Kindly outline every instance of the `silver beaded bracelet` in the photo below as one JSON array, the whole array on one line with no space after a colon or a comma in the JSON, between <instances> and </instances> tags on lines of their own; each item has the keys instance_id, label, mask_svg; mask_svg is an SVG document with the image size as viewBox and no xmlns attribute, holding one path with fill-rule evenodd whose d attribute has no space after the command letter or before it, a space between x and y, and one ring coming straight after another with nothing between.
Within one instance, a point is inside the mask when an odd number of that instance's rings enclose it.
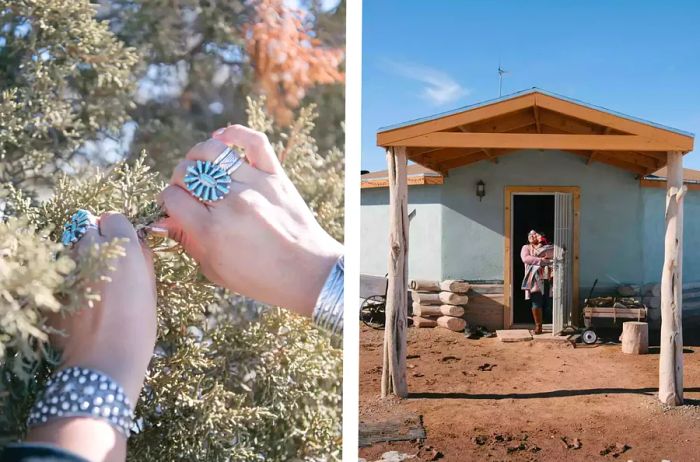
<instances>
[{"instance_id":1,"label":"silver beaded bracelet","mask_svg":"<svg viewBox=\"0 0 700 462\"><path fill-rule=\"evenodd\" d=\"M70 367L59 371L49 378L46 387L39 398L31 409L27 425L29 427L43 424L55 419L71 417L88 417L105 420L128 438L133 419L133 408L123 389L115 380L103 373L95 370L79 367Z\"/></svg>"},{"instance_id":2,"label":"silver beaded bracelet","mask_svg":"<svg viewBox=\"0 0 700 462\"><path fill-rule=\"evenodd\" d=\"M330 273L322 289L313 312L312 317L313 322L318 326L334 335L342 336L343 332L344 302L344 258L342 255L337 261Z\"/></svg>"}]
</instances>

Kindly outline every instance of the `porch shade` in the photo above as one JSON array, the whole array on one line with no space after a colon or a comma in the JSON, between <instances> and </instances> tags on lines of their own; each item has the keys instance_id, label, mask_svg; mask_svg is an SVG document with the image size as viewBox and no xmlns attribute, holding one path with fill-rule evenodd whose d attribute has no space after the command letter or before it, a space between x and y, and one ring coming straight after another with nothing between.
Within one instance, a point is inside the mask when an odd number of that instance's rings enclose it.
<instances>
[{"instance_id":1,"label":"porch shade","mask_svg":"<svg viewBox=\"0 0 700 462\"><path fill-rule=\"evenodd\" d=\"M377 145L384 147L405 147L408 160L445 174L451 169L486 160L497 162L499 157L524 149L545 149L566 151L581 156L586 163L601 162L644 176L655 172L666 165L668 151L688 153L693 147L693 135L687 133L534 88L522 92L448 112L380 129L377 134Z\"/></svg>"}]
</instances>

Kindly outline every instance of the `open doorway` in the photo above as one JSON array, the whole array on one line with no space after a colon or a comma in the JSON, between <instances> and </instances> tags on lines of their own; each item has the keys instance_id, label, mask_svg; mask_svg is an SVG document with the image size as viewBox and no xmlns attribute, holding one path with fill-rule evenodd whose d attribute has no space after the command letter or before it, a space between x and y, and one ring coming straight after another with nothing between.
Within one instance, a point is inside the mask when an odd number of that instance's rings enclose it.
<instances>
[{"instance_id":1,"label":"open doorway","mask_svg":"<svg viewBox=\"0 0 700 462\"><path fill-rule=\"evenodd\" d=\"M512 239L511 265L513 278L511 287L512 295L513 324L533 324L530 301L525 299L524 292L520 288L524 275L524 266L520 257L520 251L523 245L527 244L527 233L533 229L544 234L551 243L554 238L555 206L555 195L550 193L514 193L512 205ZM549 307L544 311L543 324L552 324L552 304L550 299Z\"/></svg>"}]
</instances>

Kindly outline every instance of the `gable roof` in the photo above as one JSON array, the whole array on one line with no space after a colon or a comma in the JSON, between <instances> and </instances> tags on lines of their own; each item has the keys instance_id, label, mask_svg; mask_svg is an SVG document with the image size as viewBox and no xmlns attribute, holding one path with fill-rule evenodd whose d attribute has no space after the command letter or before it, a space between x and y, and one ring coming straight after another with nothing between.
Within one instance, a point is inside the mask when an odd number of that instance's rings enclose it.
<instances>
[{"instance_id":1,"label":"gable roof","mask_svg":"<svg viewBox=\"0 0 700 462\"><path fill-rule=\"evenodd\" d=\"M633 117L535 88L496 99L379 129L377 133L377 145L385 147L405 147L408 158L421 165L444 173L451 169L483 160L497 161L498 157L523 149L547 149L564 150L586 157L588 162L602 162L645 176L666 165L666 151L688 152L693 149L694 136L690 133Z\"/></svg>"}]
</instances>

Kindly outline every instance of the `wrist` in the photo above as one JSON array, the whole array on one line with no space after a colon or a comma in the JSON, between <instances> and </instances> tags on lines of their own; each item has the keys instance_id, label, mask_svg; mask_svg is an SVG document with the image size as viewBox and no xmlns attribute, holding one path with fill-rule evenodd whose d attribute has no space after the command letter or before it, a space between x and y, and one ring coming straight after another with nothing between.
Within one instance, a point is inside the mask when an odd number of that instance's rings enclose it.
<instances>
[{"instance_id":1,"label":"wrist","mask_svg":"<svg viewBox=\"0 0 700 462\"><path fill-rule=\"evenodd\" d=\"M323 235L308 248L306 259L308 262L306 275L302 280L298 287L297 296L299 303L298 309L294 310L301 314L307 316L311 316L319 296L324 285L334 266L343 253L343 246L322 230Z\"/></svg>"},{"instance_id":2,"label":"wrist","mask_svg":"<svg viewBox=\"0 0 700 462\"><path fill-rule=\"evenodd\" d=\"M143 372L131 362L119 360L115 358L109 360L94 358L83 358L85 359L65 360L57 370L62 370L71 367L78 367L95 370L103 373L111 378L124 389L125 393L131 402L135 407L145 380L145 369Z\"/></svg>"}]
</instances>

